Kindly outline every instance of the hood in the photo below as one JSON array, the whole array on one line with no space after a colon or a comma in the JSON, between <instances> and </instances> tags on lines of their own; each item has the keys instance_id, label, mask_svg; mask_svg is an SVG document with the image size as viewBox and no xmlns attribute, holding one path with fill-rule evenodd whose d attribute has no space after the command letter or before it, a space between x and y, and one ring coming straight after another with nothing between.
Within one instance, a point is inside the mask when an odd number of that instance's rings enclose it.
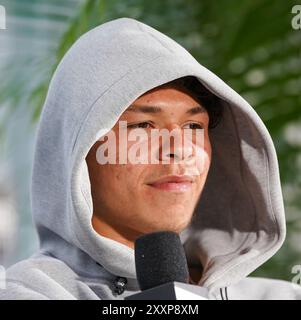
<instances>
[{"instance_id":1,"label":"hood","mask_svg":"<svg viewBox=\"0 0 301 320\"><path fill-rule=\"evenodd\" d=\"M223 118L217 127L209 133L212 146L212 161L206 183L191 224L180 234L189 264L203 266L203 275L199 284L210 289L230 285L242 279L270 258L281 246L285 237L285 220L277 157L272 140L263 122L254 110L244 99L217 76L203 66L186 50L175 41L151 27L132 18L120 18L103 24L82 35L67 52L54 73L42 111L37 133L31 190L32 212L39 236L41 249L50 252L59 252L63 241L73 250L82 251L112 274L136 279L134 250L120 243L97 234L91 225L92 201L88 171L85 158L92 145L112 128L126 108L145 92L155 87L184 76L195 76L207 89L220 98L224 106Z\"/></svg>"}]
</instances>

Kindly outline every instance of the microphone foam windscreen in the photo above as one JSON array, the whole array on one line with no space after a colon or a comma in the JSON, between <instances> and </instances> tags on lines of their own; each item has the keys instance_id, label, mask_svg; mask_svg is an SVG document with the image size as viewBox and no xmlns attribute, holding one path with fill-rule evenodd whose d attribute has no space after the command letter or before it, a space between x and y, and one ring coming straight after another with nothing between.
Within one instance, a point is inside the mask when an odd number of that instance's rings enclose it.
<instances>
[{"instance_id":1,"label":"microphone foam windscreen","mask_svg":"<svg viewBox=\"0 0 301 320\"><path fill-rule=\"evenodd\" d=\"M143 235L136 239L135 244L135 259L137 278L141 290L145 290L151 288L170 282L174 281L188 283L189 275L185 252L180 239L177 233L169 231L161 231Z\"/></svg>"}]
</instances>

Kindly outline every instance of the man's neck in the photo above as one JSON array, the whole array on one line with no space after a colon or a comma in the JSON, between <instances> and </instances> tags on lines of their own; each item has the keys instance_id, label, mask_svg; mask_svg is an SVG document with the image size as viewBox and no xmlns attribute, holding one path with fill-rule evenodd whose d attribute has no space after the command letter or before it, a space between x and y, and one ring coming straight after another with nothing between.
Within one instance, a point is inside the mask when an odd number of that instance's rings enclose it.
<instances>
[{"instance_id":1,"label":"man's neck","mask_svg":"<svg viewBox=\"0 0 301 320\"><path fill-rule=\"evenodd\" d=\"M190 278L189 282L192 284L198 284L202 276L202 271L201 267L189 267L189 272Z\"/></svg>"},{"instance_id":2,"label":"man's neck","mask_svg":"<svg viewBox=\"0 0 301 320\"><path fill-rule=\"evenodd\" d=\"M96 232L100 235L121 243L134 250L135 245L135 241L141 234L137 232L134 230L127 229L125 230L120 228L116 225L112 225L109 223L107 223L101 219L100 219L95 215L93 215L92 222L93 227Z\"/></svg>"},{"instance_id":3,"label":"man's neck","mask_svg":"<svg viewBox=\"0 0 301 320\"><path fill-rule=\"evenodd\" d=\"M125 233L118 230L116 226L112 226L99 219L94 215L92 219L92 224L95 231L102 236L109 238L113 240L121 243L134 250L134 245L135 241L140 234L132 231L126 230L127 237L124 236ZM199 266L194 267L189 267L189 282L193 284L198 284L201 278L202 274L202 268Z\"/></svg>"}]
</instances>

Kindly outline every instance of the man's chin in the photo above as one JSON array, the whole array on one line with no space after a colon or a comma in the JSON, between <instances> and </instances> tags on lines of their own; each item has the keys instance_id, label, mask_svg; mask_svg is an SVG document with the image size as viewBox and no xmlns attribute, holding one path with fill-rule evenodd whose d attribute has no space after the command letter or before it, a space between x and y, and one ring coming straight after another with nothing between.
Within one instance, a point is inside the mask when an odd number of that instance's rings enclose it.
<instances>
[{"instance_id":1,"label":"man's chin","mask_svg":"<svg viewBox=\"0 0 301 320\"><path fill-rule=\"evenodd\" d=\"M160 223L156 222L152 223L151 222L147 225L149 226L145 228L145 233L150 233L160 231L172 231L178 233L182 232L183 230L187 228L187 227L190 223L190 219L186 220L187 221L180 220L177 222L174 218L173 220L169 219L165 220L164 217Z\"/></svg>"}]
</instances>

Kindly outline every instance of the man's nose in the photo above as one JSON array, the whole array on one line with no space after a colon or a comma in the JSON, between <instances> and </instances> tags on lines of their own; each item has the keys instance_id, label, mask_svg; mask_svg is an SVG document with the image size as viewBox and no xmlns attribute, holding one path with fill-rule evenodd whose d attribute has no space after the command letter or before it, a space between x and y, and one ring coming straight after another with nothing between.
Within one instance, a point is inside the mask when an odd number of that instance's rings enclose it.
<instances>
[{"instance_id":1,"label":"man's nose","mask_svg":"<svg viewBox=\"0 0 301 320\"><path fill-rule=\"evenodd\" d=\"M192 143L187 140L184 139L184 136L180 129L173 134L175 135L171 135L168 140L162 141L159 152L160 161L175 162L185 161L190 159L194 156L193 155L194 152Z\"/></svg>"}]
</instances>

